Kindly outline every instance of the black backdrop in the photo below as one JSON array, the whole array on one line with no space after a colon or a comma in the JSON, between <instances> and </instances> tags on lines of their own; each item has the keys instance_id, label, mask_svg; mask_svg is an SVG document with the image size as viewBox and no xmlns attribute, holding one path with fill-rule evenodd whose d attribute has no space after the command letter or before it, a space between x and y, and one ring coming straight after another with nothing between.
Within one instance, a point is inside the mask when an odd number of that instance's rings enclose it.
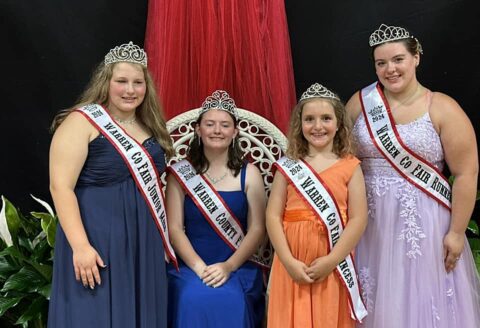
<instances>
[{"instance_id":1,"label":"black backdrop","mask_svg":"<svg viewBox=\"0 0 480 328\"><path fill-rule=\"evenodd\" d=\"M39 206L30 199L29 193L51 202L48 190L48 150L51 136L48 130L50 122L57 111L72 105L88 80L92 69L112 46L130 41L143 45L148 0L95 0L71 1L59 0L39 1L0 0L2 46L0 52L2 66L1 93L5 100L0 111L0 193L27 212ZM474 124L478 140L480 136L480 115L477 109L480 96L480 10L476 9L475 0L371 0L357 1L286 0L286 6L293 56L297 94L316 81L333 88L345 101L355 91L375 79L367 37L381 23L405 26L422 42L424 48L418 78L425 86L451 95L460 103ZM478 204L475 217L480 217Z\"/></svg>"}]
</instances>

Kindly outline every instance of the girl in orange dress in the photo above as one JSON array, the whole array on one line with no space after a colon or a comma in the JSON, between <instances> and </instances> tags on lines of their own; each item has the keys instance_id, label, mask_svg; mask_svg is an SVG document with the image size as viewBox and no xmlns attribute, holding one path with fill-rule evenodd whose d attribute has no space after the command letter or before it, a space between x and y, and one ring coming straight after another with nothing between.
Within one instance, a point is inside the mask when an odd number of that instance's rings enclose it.
<instances>
[{"instance_id":1,"label":"girl in orange dress","mask_svg":"<svg viewBox=\"0 0 480 328\"><path fill-rule=\"evenodd\" d=\"M294 185L278 169L275 175L267 207L267 228L270 239L275 249L275 255L271 272L267 322L268 328L309 327L319 328L354 327L355 321L352 317L352 310L349 291L336 268L353 250L360 238L367 224L367 207L364 181L358 158L353 157L349 129L346 123L344 107L338 96L319 84L313 84L303 95L291 115L287 156L291 159L304 162L318 175L336 202L344 227L343 232L330 251L328 230L326 226ZM352 275L356 281L355 271Z\"/></svg>"}]
</instances>

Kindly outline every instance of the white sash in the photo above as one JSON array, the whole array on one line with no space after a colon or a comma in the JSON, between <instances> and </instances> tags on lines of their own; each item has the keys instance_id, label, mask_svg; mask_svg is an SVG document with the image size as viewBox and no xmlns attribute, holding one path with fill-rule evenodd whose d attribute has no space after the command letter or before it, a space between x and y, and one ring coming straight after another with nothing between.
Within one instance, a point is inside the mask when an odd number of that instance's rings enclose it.
<instances>
[{"instance_id":1,"label":"white sash","mask_svg":"<svg viewBox=\"0 0 480 328\"><path fill-rule=\"evenodd\" d=\"M172 165L168 169L175 177L179 182L182 187L189 195L195 203L197 207L214 230L233 251L237 250L241 243L244 237L244 233L240 223L232 211L218 193L201 174L197 174L191 163L187 160L183 160ZM265 268L269 268L269 263L264 262L261 257L254 254L249 260Z\"/></svg>"},{"instance_id":2,"label":"white sash","mask_svg":"<svg viewBox=\"0 0 480 328\"><path fill-rule=\"evenodd\" d=\"M136 140L131 137L114 121L103 107L97 104L90 104L76 110L85 116L104 136L115 148L124 160L138 188L142 195L162 237L166 256L166 260L171 259L177 268L177 262L174 251L170 243L169 238L164 201L164 197L161 187L160 177L152 159L147 151Z\"/></svg>"},{"instance_id":3,"label":"white sash","mask_svg":"<svg viewBox=\"0 0 480 328\"><path fill-rule=\"evenodd\" d=\"M333 196L326 186L317 174L313 172L309 165L302 160L298 161L283 156L274 164L299 193L316 214L328 231L329 243L330 250L334 247L343 231L344 228L339 209ZM360 295L360 287L352 257L350 254L336 266L336 270L346 288L349 294L349 301L352 317L360 322L368 314Z\"/></svg>"},{"instance_id":4,"label":"white sash","mask_svg":"<svg viewBox=\"0 0 480 328\"><path fill-rule=\"evenodd\" d=\"M398 173L429 196L448 209L451 209L451 189L447 179L430 163L407 147L400 138L390 111L387 107L385 99L379 83L376 82L361 90L360 97L363 113L370 136L379 151Z\"/></svg>"}]
</instances>

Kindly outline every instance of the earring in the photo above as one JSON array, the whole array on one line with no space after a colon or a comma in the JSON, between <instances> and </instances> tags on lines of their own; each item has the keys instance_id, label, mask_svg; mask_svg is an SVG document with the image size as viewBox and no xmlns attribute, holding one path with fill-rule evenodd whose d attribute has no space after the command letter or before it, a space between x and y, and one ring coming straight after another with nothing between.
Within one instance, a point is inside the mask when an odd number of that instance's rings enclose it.
<instances>
[{"instance_id":1,"label":"earring","mask_svg":"<svg viewBox=\"0 0 480 328\"><path fill-rule=\"evenodd\" d=\"M198 140L198 146L201 146L201 137L198 135L197 134Z\"/></svg>"},{"instance_id":2,"label":"earring","mask_svg":"<svg viewBox=\"0 0 480 328\"><path fill-rule=\"evenodd\" d=\"M235 136L232 140L231 146L232 150L234 149L234 145L236 141L236 140Z\"/></svg>"}]
</instances>

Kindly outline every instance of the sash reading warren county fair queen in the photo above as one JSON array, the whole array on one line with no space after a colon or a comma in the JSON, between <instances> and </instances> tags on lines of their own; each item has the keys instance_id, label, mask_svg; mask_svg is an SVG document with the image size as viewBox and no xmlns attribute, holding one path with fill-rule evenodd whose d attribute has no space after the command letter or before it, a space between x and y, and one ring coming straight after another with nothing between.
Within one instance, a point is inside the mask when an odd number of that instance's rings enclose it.
<instances>
[{"instance_id":1,"label":"sash reading warren county fair queen","mask_svg":"<svg viewBox=\"0 0 480 328\"><path fill-rule=\"evenodd\" d=\"M334 247L343 231L343 224L339 209L333 196L326 185L307 163L302 160L297 161L284 156L277 161L275 165L312 209L326 228L328 232L330 250ZM355 268L350 253L346 258L337 265L336 270L342 281L349 293L349 302L353 318L360 321L368 314L360 295L360 289Z\"/></svg>"},{"instance_id":2,"label":"sash reading warren county fair queen","mask_svg":"<svg viewBox=\"0 0 480 328\"><path fill-rule=\"evenodd\" d=\"M239 221L235 216L233 212L218 193L201 174L197 174L191 163L187 160L183 160L167 168L175 177L179 182L182 187L188 194L195 203L197 207L214 230L233 251L237 250L241 243L244 237L244 233ZM254 254L249 260L265 268L269 268L269 263L262 261L262 258Z\"/></svg>"},{"instance_id":3,"label":"sash reading warren county fair queen","mask_svg":"<svg viewBox=\"0 0 480 328\"><path fill-rule=\"evenodd\" d=\"M399 135L389 108L387 108L387 104L379 83L375 82L360 91L360 98L363 113L370 136L379 151L398 173L425 193L449 210L451 206L451 189L447 179L431 164L426 160L411 150L404 144Z\"/></svg>"},{"instance_id":4,"label":"sash reading warren county fair queen","mask_svg":"<svg viewBox=\"0 0 480 328\"><path fill-rule=\"evenodd\" d=\"M174 251L169 241L168 227L167 222L163 195L158 172L150 156L141 144L127 134L110 116L102 106L95 104L91 104L75 110L85 116L93 126L95 126L114 147L122 157L144 199L161 235L165 249L166 259L170 258L177 268L178 266Z\"/></svg>"}]
</instances>

